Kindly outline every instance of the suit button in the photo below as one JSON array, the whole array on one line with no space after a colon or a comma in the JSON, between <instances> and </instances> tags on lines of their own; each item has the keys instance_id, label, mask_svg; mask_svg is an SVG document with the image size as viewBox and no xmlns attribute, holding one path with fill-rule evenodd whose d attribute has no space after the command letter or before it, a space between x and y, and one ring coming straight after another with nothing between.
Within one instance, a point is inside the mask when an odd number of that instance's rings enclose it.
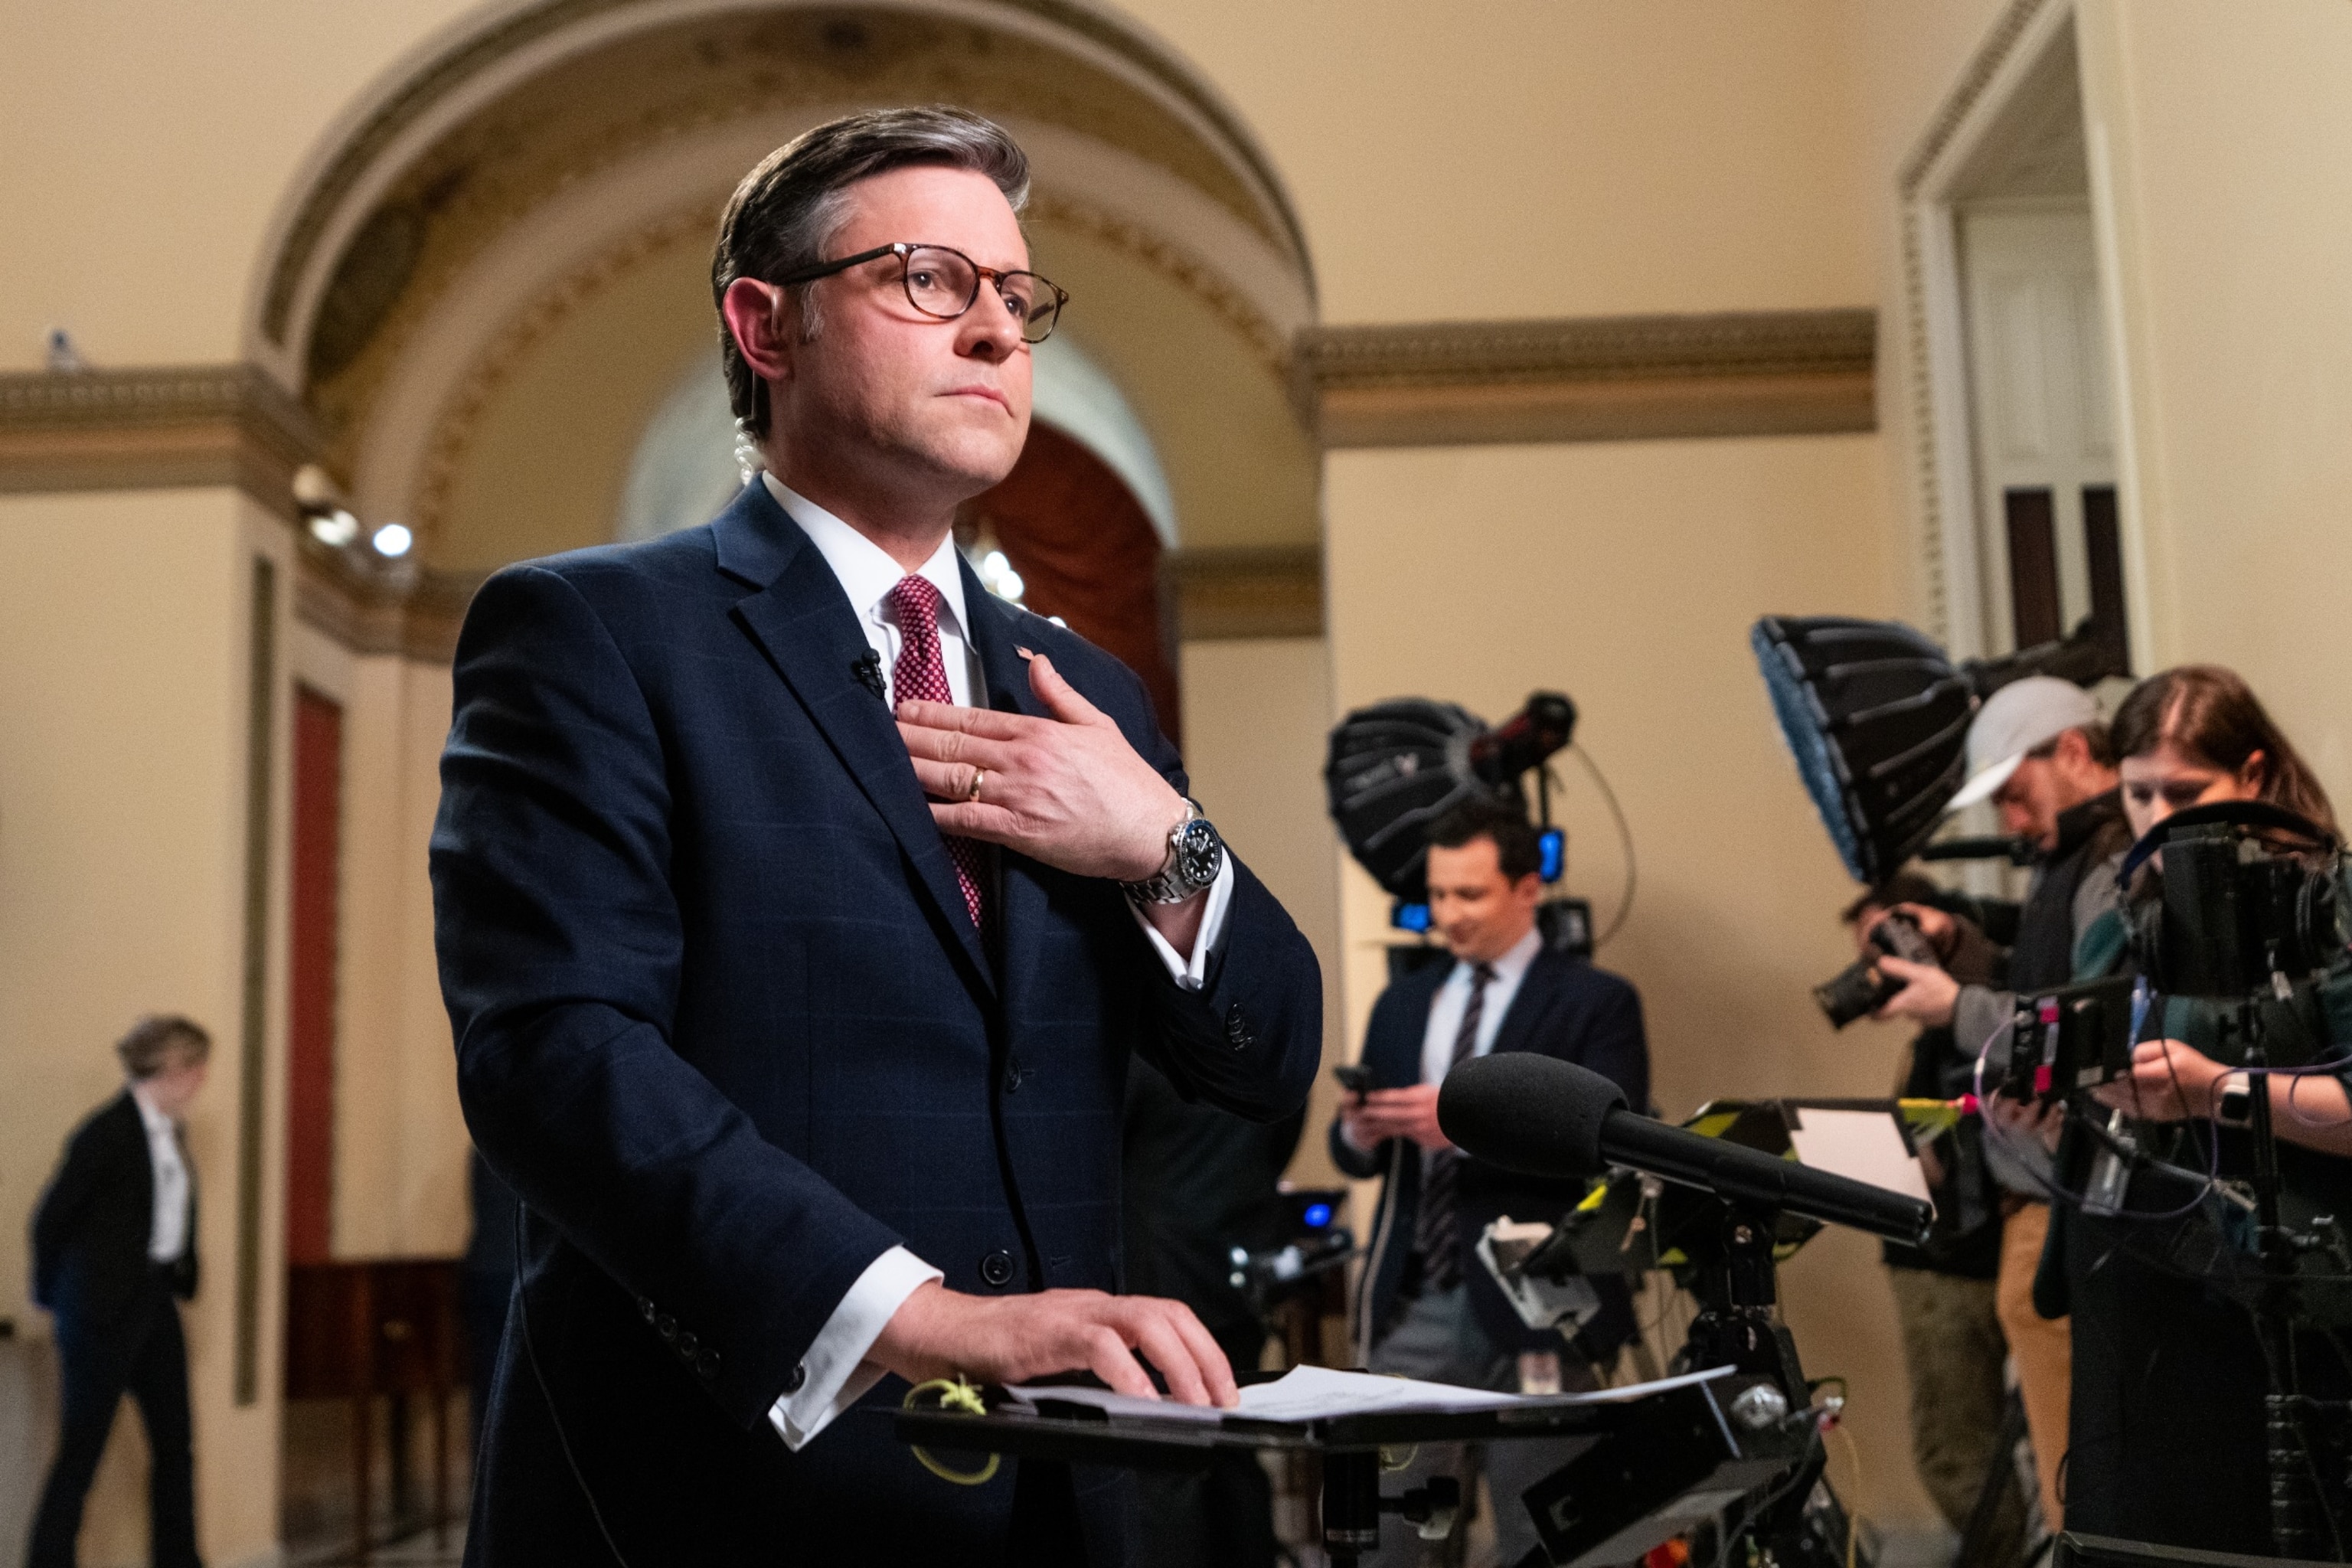
<instances>
[{"instance_id":1,"label":"suit button","mask_svg":"<svg viewBox=\"0 0 2352 1568\"><path fill-rule=\"evenodd\" d=\"M980 1262L980 1272L983 1282L992 1288L1002 1289L1013 1281L1015 1272L1014 1261L1007 1251L998 1250L986 1255Z\"/></svg>"},{"instance_id":2,"label":"suit button","mask_svg":"<svg viewBox=\"0 0 2352 1568\"><path fill-rule=\"evenodd\" d=\"M690 1331L683 1331L677 1337L675 1347L682 1358L691 1361L698 1346L698 1337Z\"/></svg>"},{"instance_id":3,"label":"suit button","mask_svg":"<svg viewBox=\"0 0 2352 1568\"><path fill-rule=\"evenodd\" d=\"M713 1349L704 1348L693 1365L698 1377L707 1382L716 1378L720 1363L719 1354Z\"/></svg>"},{"instance_id":4,"label":"suit button","mask_svg":"<svg viewBox=\"0 0 2352 1568\"><path fill-rule=\"evenodd\" d=\"M674 1316L666 1313L659 1316L656 1323L656 1332L667 1342L675 1342L677 1332L677 1324Z\"/></svg>"},{"instance_id":5,"label":"suit button","mask_svg":"<svg viewBox=\"0 0 2352 1568\"><path fill-rule=\"evenodd\" d=\"M798 1393L806 1382L806 1372L804 1363L794 1365L788 1376L782 1391L784 1394L788 1395Z\"/></svg>"},{"instance_id":6,"label":"suit button","mask_svg":"<svg viewBox=\"0 0 2352 1568\"><path fill-rule=\"evenodd\" d=\"M650 1325L656 1321L657 1314L655 1303L648 1298L640 1297L636 1300L639 1310L646 1322Z\"/></svg>"}]
</instances>

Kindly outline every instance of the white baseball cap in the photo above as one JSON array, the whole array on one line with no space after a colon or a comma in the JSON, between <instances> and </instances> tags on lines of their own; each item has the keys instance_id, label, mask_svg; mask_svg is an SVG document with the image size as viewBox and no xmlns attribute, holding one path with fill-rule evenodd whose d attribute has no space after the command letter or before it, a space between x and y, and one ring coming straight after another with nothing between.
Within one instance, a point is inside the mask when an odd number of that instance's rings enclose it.
<instances>
[{"instance_id":1,"label":"white baseball cap","mask_svg":"<svg viewBox=\"0 0 2352 1568\"><path fill-rule=\"evenodd\" d=\"M2066 731L2099 721L2100 712L2090 692L2063 679L2037 676L2025 678L2000 688L1983 702L1971 723L1966 744L1969 777L1946 807L1948 814L1989 798L2007 781L2028 753L2055 740Z\"/></svg>"}]
</instances>

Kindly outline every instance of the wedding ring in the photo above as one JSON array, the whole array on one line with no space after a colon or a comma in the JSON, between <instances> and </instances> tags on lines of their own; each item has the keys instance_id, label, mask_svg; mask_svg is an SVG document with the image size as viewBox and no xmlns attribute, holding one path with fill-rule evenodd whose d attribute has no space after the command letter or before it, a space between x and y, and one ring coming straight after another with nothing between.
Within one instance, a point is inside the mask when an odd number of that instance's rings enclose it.
<instances>
[{"instance_id":1,"label":"wedding ring","mask_svg":"<svg viewBox=\"0 0 2352 1568\"><path fill-rule=\"evenodd\" d=\"M985 776L985 769L975 767L974 773L967 795L967 803L976 803L980 801L983 783Z\"/></svg>"}]
</instances>

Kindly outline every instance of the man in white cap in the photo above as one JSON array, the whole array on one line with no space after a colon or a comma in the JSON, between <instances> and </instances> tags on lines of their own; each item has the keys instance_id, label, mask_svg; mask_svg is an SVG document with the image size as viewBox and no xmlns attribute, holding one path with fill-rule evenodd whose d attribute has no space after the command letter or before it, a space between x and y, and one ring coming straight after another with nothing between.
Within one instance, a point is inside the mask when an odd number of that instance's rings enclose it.
<instances>
[{"instance_id":1,"label":"man in white cap","mask_svg":"<svg viewBox=\"0 0 2352 1568\"><path fill-rule=\"evenodd\" d=\"M2008 833L2032 841L2039 855L2008 962L2009 990L1958 984L1940 968L1885 958L1882 971L1906 984L1878 1014L1951 1028L1959 1049L1971 1058L1990 1044L1987 1079L2005 1062L2016 993L2063 986L2072 980L2074 945L2089 924L2116 901L2116 868L2129 845L2106 729L2091 694L2063 679L2033 676L2005 686L1986 700L1971 724L1967 744L1969 776L1947 810L1991 799ZM2054 1531L2061 1523L2055 1477L2066 1443L2072 1349L2068 1321L2042 1320L2032 1304L2032 1285L2048 1227L2049 1161L2034 1137L2039 1122L1996 1100L1988 1110L2005 1131L1986 1139L1987 1165L2002 1190L2003 1226L1996 1296L1998 1314L2016 1363L2041 1484L2045 1525ZM1938 951L1950 952L1958 934L1949 916L1924 906L1904 905Z\"/></svg>"}]
</instances>

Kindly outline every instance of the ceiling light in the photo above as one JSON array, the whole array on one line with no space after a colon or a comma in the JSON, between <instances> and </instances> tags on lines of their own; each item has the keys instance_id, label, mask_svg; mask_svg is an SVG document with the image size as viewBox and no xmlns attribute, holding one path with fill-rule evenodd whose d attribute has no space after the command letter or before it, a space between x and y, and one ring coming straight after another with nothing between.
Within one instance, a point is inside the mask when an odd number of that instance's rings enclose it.
<instances>
[{"instance_id":1,"label":"ceiling light","mask_svg":"<svg viewBox=\"0 0 2352 1568\"><path fill-rule=\"evenodd\" d=\"M413 543L413 534L407 527L398 522L390 522L377 529L372 537L372 544L377 552L388 558L398 558L407 553Z\"/></svg>"},{"instance_id":2,"label":"ceiling light","mask_svg":"<svg viewBox=\"0 0 2352 1568\"><path fill-rule=\"evenodd\" d=\"M309 526L313 537L331 548L340 549L349 545L360 535L360 524L358 519L347 510L338 508L311 517Z\"/></svg>"}]
</instances>

